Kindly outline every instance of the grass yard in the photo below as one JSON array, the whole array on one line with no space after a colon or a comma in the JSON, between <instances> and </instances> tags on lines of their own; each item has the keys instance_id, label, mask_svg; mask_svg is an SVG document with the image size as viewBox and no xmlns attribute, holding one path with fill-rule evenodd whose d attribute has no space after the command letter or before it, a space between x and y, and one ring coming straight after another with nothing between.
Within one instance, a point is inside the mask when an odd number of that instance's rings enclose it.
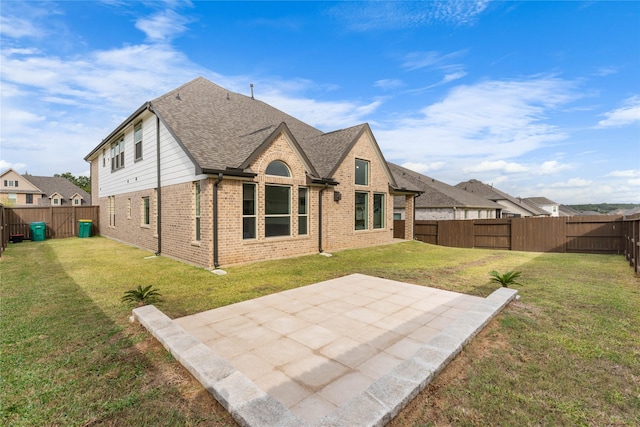
<instances>
[{"instance_id":1,"label":"grass yard","mask_svg":"<svg viewBox=\"0 0 640 427\"><path fill-rule=\"evenodd\" d=\"M483 296L497 288L490 280L489 271L521 270L520 301L513 303L469 345L454 362L392 421L391 426L498 425L640 425L640 282L622 256L547 254L446 248L411 242L335 253L331 259L315 255L227 268L229 275L221 276L163 257L146 258L152 254L102 238L58 240L11 244L0 261L0 423L13 426L92 426L117 425L224 426L236 424L226 412L141 326L128 323L131 307L119 302L124 292L139 285L154 285L164 296L158 307L173 318L356 272Z\"/></svg>"}]
</instances>

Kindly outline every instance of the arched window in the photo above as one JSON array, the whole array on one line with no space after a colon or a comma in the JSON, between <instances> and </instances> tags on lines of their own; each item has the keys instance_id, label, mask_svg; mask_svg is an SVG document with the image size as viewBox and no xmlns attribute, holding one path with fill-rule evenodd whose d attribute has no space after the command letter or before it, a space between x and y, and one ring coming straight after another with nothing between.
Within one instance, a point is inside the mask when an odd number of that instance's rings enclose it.
<instances>
[{"instance_id":1,"label":"arched window","mask_svg":"<svg viewBox=\"0 0 640 427\"><path fill-rule=\"evenodd\" d=\"M267 167L265 172L267 175L287 177L291 176L289 169L285 163L279 160L275 160L270 163Z\"/></svg>"}]
</instances>

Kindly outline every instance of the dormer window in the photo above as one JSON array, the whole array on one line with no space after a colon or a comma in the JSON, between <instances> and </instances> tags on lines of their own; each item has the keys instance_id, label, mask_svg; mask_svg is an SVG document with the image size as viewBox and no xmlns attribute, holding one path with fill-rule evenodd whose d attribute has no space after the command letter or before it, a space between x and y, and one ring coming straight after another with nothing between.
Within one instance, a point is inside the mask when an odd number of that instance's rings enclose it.
<instances>
[{"instance_id":1,"label":"dormer window","mask_svg":"<svg viewBox=\"0 0 640 427\"><path fill-rule=\"evenodd\" d=\"M265 173L268 175L286 177L291 177L290 171L288 167L283 161L275 160L270 163L267 167Z\"/></svg>"}]
</instances>

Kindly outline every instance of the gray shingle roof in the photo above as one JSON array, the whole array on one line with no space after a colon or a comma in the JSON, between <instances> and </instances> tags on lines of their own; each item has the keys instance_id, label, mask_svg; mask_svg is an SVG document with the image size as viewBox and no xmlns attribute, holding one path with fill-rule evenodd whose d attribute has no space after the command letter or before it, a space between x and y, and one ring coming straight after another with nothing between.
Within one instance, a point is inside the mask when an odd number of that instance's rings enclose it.
<instances>
[{"instance_id":1,"label":"gray shingle roof","mask_svg":"<svg viewBox=\"0 0 640 427\"><path fill-rule=\"evenodd\" d=\"M237 93L229 91L199 76L182 86L150 102L153 109L171 130L176 138L182 143L197 165L204 169L224 170L228 168L241 168L247 159L251 157L280 125L284 123L309 159L313 168L317 165L322 166L323 171L330 162L323 147L323 132L259 100ZM312 174L317 172L311 169Z\"/></svg>"},{"instance_id":2,"label":"gray shingle roof","mask_svg":"<svg viewBox=\"0 0 640 427\"><path fill-rule=\"evenodd\" d=\"M57 192L63 197L63 204L68 204L71 197L78 193L83 199L83 204L91 204L91 196L86 192L67 179L62 177L54 177L40 176L24 175L23 177L43 192L45 196L44 200L39 200L39 204L46 200L49 201L48 197Z\"/></svg>"},{"instance_id":3,"label":"gray shingle roof","mask_svg":"<svg viewBox=\"0 0 640 427\"><path fill-rule=\"evenodd\" d=\"M389 167L393 174L397 184L409 188L417 188L424 192L415 199L415 204L416 208L428 208L462 207L488 209L502 209L502 206L487 199L465 191L398 165L388 162ZM400 198L398 207L404 206L404 200Z\"/></svg>"},{"instance_id":4,"label":"gray shingle roof","mask_svg":"<svg viewBox=\"0 0 640 427\"><path fill-rule=\"evenodd\" d=\"M492 186L483 183L474 179L467 181L458 183L455 187L462 189L466 191L493 201L503 200L507 200L536 215L549 215L549 213L540 208L526 204L508 194L503 192Z\"/></svg>"},{"instance_id":5,"label":"gray shingle roof","mask_svg":"<svg viewBox=\"0 0 640 427\"><path fill-rule=\"evenodd\" d=\"M253 160L280 131L289 134L306 164L308 174L313 178L329 181L339 165L362 133L371 129L366 123L340 130L325 133L259 100L223 88L202 77L199 77L143 105L126 119L86 156L85 160L92 159L104 145L121 132L144 111L149 109L157 115L196 165L196 173L217 173L232 169L252 173L247 168ZM390 186L395 187L392 174L388 172Z\"/></svg>"}]
</instances>

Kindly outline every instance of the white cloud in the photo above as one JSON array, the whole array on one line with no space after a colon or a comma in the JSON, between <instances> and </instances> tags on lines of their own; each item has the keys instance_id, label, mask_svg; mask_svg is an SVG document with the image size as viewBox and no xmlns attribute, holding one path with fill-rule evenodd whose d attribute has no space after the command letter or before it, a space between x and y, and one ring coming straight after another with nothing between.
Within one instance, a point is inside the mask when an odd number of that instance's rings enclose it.
<instances>
[{"instance_id":1,"label":"white cloud","mask_svg":"<svg viewBox=\"0 0 640 427\"><path fill-rule=\"evenodd\" d=\"M445 54L441 54L436 51L414 52L406 54L402 63L402 67L409 71L412 71L424 68L449 69L461 67L461 65L457 64L453 65L452 62L465 55L467 50L461 50Z\"/></svg>"},{"instance_id":2,"label":"white cloud","mask_svg":"<svg viewBox=\"0 0 640 427\"><path fill-rule=\"evenodd\" d=\"M374 112L383 102L379 100L364 104L360 104L352 101L319 101L314 99L301 97L291 97L290 94L285 95L275 88L268 88L262 95L260 99L271 105L304 122L323 130L328 131L350 127L363 122L367 116Z\"/></svg>"},{"instance_id":3,"label":"white cloud","mask_svg":"<svg viewBox=\"0 0 640 427\"><path fill-rule=\"evenodd\" d=\"M361 31L388 30L414 28L441 22L453 25L473 25L489 4L489 0L447 0L445 1L386 2L341 2L330 9L329 13L344 22L351 30Z\"/></svg>"},{"instance_id":4,"label":"white cloud","mask_svg":"<svg viewBox=\"0 0 640 427\"><path fill-rule=\"evenodd\" d=\"M382 89L387 90L394 89L403 86L403 82L401 80L397 79L380 79L382 80L377 80L374 84L374 86Z\"/></svg>"},{"instance_id":5,"label":"white cloud","mask_svg":"<svg viewBox=\"0 0 640 427\"><path fill-rule=\"evenodd\" d=\"M27 166L23 163L10 163L1 159L0 160L0 171L4 171L8 169L13 169L21 173L24 169Z\"/></svg>"},{"instance_id":6,"label":"white cloud","mask_svg":"<svg viewBox=\"0 0 640 427\"><path fill-rule=\"evenodd\" d=\"M565 139L567 135L560 129L545 122L548 114L553 110L578 98L573 82L551 77L533 77L527 80L486 81L471 85L461 85L454 88L440 101L423 108L417 116L406 116L398 120L385 122L373 129L384 152L395 158L400 158L408 153L419 162L423 158L443 158L481 156L487 161L516 158L546 145Z\"/></svg>"},{"instance_id":7,"label":"white cloud","mask_svg":"<svg viewBox=\"0 0 640 427\"><path fill-rule=\"evenodd\" d=\"M545 161L540 165L534 168L535 173L539 175L549 175L561 172L562 171L568 170L572 168L571 165L566 164L562 164L557 161L553 160L554 161Z\"/></svg>"},{"instance_id":8,"label":"white cloud","mask_svg":"<svg viewBox=\"0 0 640 427\"><path fill-rule=\"evenodd\" d=\"M636 177L640 177L640 169L638 170L625 170L613 171L607 174L606 176L619 177L627 177L631 178Z\"/></svg>"},{"instance_id":9,"label":"white cloud","mask_svg":"<svg viewBox=\"0 0 640 427\"><path fill-rule=\"evenodd\" d=\"M598 127L602 128L623 126L630 125L637 122L640 123L640 96L635 96L628 99L624 102L623 106L619 108L606 113L603 115L607 118L598 122Z\"/></svg>"},{"instance_id":10,"label":"white cloud","mask_svg":"<svg viewBox=\"0 0 640 427\"><path fill-rule=\"evenodd\" d=\"M496 171L500 171L506 173L528 172L529 168L520 164L513 162L509 163L503 160L496 161L484 161L478 165L465 168L464 172L470 173L479 172Z\"/></svg>"},{"instance_id":11,"label":"white cloud","mask_svg":"<svg viewBox=\"0 0 640 427\"><path fill-rule=\"evenodd\" d=\"M581 188L588 187L593 185L593 181L580 178L571 178L564 182L559 182L548 185L549 188Z\"/></svg>"},{"instance_id":12,"label":"white cloud","mask_svg":"<svg viewBox=\"0 0 640 427\"><path fill-rule=\"evenodd\" d=\"M0 16L0 33L2 36L14 38L33 37L38 37L42 35L41 31L33 25L33 23L28 20L12 16Z\"/></svg>"},{"instance_id":13,"label":"white cloud","mask_svg":"<svg viewBox=\"0 0 640 427\"><path fill-rule=\"evenodd\" d=\"M182 33L187 29L186 25L191 21L184 16L179 14L172 10L165 10L152 15L154 16L140 18L134 26L146 34L148 40L156 42L165 42L171 40Z\"/></svg>"},{"instance_id":14,"label":"white cloud","mask_svg":"<svg viewBox=\"0 0 640 427\"><path fill-rule=\"evenodd\" d=\"M442 169L446 164L443 162L433 162L428 164L411 162L404 162L401 166L414 171L424 174L428 172Z\"/></svg>"}]
</instances>

